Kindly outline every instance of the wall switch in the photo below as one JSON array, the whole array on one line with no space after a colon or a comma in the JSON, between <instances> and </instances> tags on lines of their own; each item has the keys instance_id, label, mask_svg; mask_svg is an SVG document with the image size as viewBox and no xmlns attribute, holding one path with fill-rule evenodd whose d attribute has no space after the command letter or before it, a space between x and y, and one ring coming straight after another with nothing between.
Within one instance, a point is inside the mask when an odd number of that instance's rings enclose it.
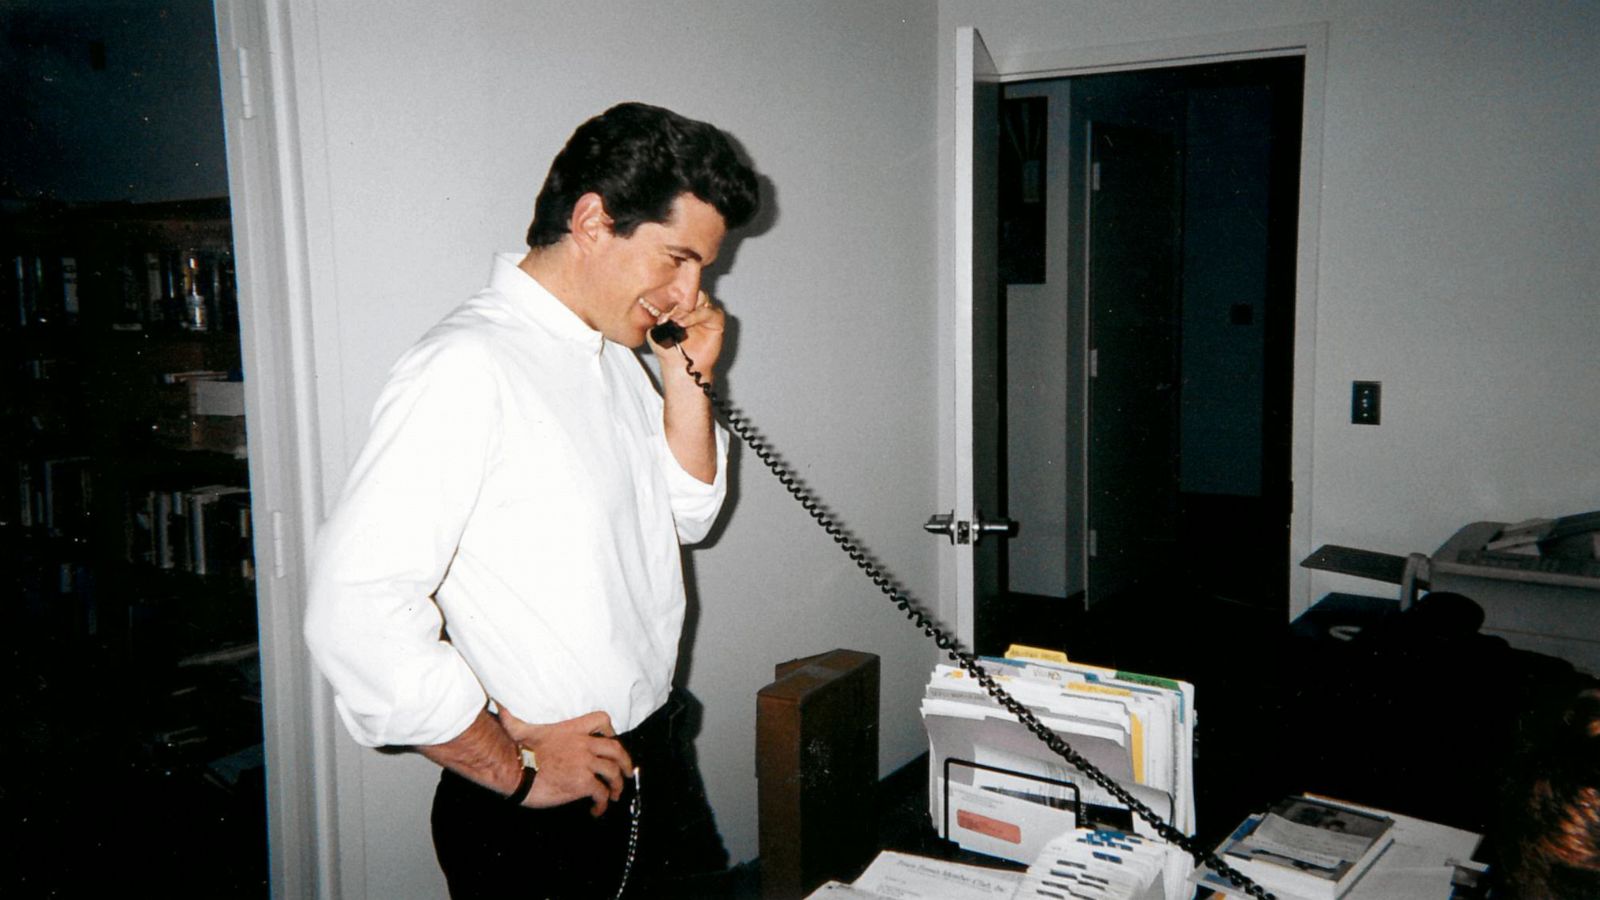
<instances>
[{"instance_id":1,"label":"wall switch","mask_svg":"<svg viewBox=\"0 0 1600 900\"><path fill-rule=\"evenodd\" d=\"M1380 409L1381 383L1374 381L1354 381L1352 389L1351 420L1352 424L1376 425L1380 424Z\"/></svg>"}]
</instances>

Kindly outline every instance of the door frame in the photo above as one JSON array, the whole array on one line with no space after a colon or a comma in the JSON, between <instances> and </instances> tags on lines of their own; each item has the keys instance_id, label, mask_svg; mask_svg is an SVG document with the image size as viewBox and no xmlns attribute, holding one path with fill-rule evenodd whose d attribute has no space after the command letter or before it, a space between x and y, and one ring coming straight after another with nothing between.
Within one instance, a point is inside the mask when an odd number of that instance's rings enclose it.
<instances>
[{"instance_id":1,"label":"door frame","mask_svg":"<svg viewBox=\"0 0 1600 900\"><path fill-rule=\"evenodd\" d=\"M979 251L980 236L974 222L998 216L997 189L982 197L975 183L963 189L954 185L956 252L954 256L956 295L966 314L958 315L954 324L955 348L950 358L955 361L956 431L975 438L956 448L954 522L979 522L983 500L979 495L994 487L987 483L997 467L998 446L982 453L976 436L984 430L998 431L993 409L979 410L975 405L979 380L972 364L980 330L973 311L980 307L976 279L992 278L994 284L982 307L989 310L1001 302L993 260ZM977 106L995 107L997 123L1000 80L991 55L976 28L965 27L956 29L956 71L955 170L960 178L993 186L995 155L982 153L976 115ZM953 541L956 553L958 603L954 630L965 647L976 649L977 609L986 592L1001 588L993 563L997 556L995 537L980 549L981 531L974 531L970 541L964 536ZM991 252L995 241L992 231L988 239ZM997 512L991 502L990 514Z\"/></svg>"},{"instance_id":2,"label":"door frame","mask_svg":"<svg viewBox=\"0 0 1600 900\"><path fill-rule=\"evenodd\" d=\"M1278 28L1181 37L1145 42L1085 47L1057 47L1010 55L1000 54L995 59L1002 83L1103 73L1288 56L1304 57L1296 269L1290 468L1292 506L1290 512L1288 608L1291 613L1310 605L1310 574L1294 564L1311 552L1315 338L1327 37L1326 22ZM941 408L950 417L941 419L942 442L939 508L961 505L953 472L971 436L963 433L955 417L955 384L971 375L955 372L955 323L962 319L951 265L942 266L940 332L946 342L942 358L952 361L941 381ZM957 623L957 634L970 647L975 612L971 607L972 588L960 582L971 566L959 560L964 548L941 548L939 614L947 621ZM956 235L953 213L956 171L952 152L940 155L941 247L951 251Z\"/></svg>"},{"instance_id":3,"label":"door frame","mask_svg":"<svg viewBox=\"0 0 1600 900\"><path fill-rule=\"evenodd\" d=\"M309 551L325 505L322 459L339 448L327 436L328 398L319 396L316 377L317 337L333 333L327 321L331 308L312 303L311 266L326 241L317 241L322 210L303 161L321 130L321 98L297 93L294 86L315 63L314 20L282 0L214 0L239 298L255 545L266 783L269 890L272 897L334 897L365 892L357 876L364 859L359 840L349 840L340 829L336 803L337 723L330 691L314 670L302 635ZM337 791L359 798L360 779L340 770Z\"/></svg>"}]
</instances>

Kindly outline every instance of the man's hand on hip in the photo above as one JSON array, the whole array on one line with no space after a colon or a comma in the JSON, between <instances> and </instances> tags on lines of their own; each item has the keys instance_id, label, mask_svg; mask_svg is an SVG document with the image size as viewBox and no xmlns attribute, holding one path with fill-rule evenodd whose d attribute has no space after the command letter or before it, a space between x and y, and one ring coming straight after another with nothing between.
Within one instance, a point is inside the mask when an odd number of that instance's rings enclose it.
<instances>
[{"instance_id":1,"label":"man's hand on hip","mask_svg":"<svg viewBox=\"0 0 1600 900\"><path fill-rule=\"evenodd\" d=\"M518 745L531 749L537 758L538 775L523 805L535 808L555 807L587 797L593 801L592 815L599 817L610 803L620 798L626 778L632 773L632 760L615 736L615 731L608 714L599 710L570 720L548 724L533 724L521 721L502 707L499 713L500 724Z\"/></svg>"}]
</instances>

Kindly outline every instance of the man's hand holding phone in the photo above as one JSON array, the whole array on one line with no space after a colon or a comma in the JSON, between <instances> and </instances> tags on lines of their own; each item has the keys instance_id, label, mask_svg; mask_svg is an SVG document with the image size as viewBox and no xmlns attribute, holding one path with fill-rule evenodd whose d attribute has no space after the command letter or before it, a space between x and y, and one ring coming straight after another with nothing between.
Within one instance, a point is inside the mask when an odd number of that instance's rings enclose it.
<instances>
[{"instance_id":1,"label":"man's hand holding phone","mask_svg":"<svg viewBox=\"0 0 1600 900\"><path fill-rule=\"evenodd\" d=\"M693 360L695 369L709 382L717 360L720 355L726 320L725 312L713 302L707 293L700 290L692 308L685 309L681 305L665 313L662 320L649 333L652 350L667 364L682 372L682 357L679 353L669 352L672 347L681 347L683 353Z\"/></svg>"}]
</instances>

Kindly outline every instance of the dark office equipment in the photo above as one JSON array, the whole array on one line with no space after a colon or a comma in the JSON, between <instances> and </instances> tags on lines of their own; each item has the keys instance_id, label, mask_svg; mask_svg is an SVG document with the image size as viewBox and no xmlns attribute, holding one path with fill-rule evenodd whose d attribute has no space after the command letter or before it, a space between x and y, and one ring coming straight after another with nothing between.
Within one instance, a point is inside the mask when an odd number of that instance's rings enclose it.
<instances>
[{"instance_id":1,"label":"dark office equipment","mask_svg":"<svg viewBox=\"0 0 1600 900\"><path fill-rule=\"evenodd\" d=\"M768 900L797 900L828 879L852 880L877 852L874 807L878 770L879 657L872 654L842 649L777 665L774 682L758 691L757 734L759 833L762 896Z\"/></svg>"}]
</instances>

